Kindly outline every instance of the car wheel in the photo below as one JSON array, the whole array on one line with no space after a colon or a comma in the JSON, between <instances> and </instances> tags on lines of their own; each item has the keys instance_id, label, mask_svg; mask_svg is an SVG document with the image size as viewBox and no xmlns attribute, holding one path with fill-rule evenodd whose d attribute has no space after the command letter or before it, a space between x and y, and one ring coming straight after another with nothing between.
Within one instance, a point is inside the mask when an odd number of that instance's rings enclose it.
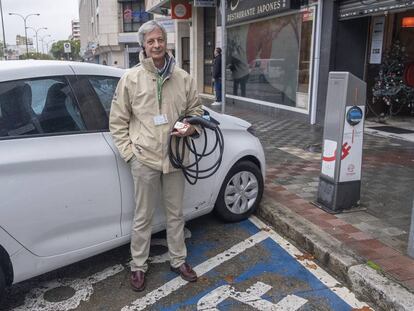
<instances>
[{"instance_id":1,"label":"car wheel","mask_svg":"<svg viewBox=\"0 0 414 311\"><path fill-rule=\"evenodd\" d=\"M247 161L242 161L235 164L228 173L222 185L215 205L215 211L223 220L232 222L244 220L255 211L261 199L263 192L263 178L260 169L254 163Z\"/></svg>"},{"instance_id":2,"label":"car wheel","mask_svg":"<svg viewBox=\"0 0 414 311\"><path fill-rule=\"evenodd\" d=\"M0 266L0 302L4 299L5 289L6 284L5 281L5 276L3 272L3 270Z\"/></svg>"}]
</instances>

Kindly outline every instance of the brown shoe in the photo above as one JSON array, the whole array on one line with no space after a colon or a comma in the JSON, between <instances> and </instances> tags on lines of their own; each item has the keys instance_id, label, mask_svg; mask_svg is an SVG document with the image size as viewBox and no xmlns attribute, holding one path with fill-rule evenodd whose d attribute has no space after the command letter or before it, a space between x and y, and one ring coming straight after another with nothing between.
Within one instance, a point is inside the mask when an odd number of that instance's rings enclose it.
<instances>
[{"instance_id":1,"label":"brown shoe","mask_svg":"<svg viewBox=\"0 0 414 311\"><path fill-rule=\"evenodd\" d=\"M186 263L184 263L179 267L178 268L170 267L171 271L175 272L178 274L180 274L181 278L189 282L193 282L197 281L197 276L196 272L192 269L190 265Z\"/></svg>"},{"instance_id":2,"label":"brown shoe","mask_svg":"<svg viewBox=\"0 0 414 311\"><path fill-rule=\"evenodd\" d=\"M130 283L133 290L139 292L144 290L145 288L145 273L142 271L133 271L131 274L131 278Z\"/></svg>"}]
</instances>

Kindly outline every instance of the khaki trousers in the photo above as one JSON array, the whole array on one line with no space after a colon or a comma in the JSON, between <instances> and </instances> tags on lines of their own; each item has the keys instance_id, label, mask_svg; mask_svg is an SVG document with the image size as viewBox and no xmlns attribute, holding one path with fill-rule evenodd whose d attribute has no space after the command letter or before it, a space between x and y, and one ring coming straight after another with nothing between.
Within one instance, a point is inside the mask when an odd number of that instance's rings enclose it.
<instances>
[{"instance_id":1,"label":"khaki trousers","mask_svg":"<svg viewBox=\"0 0 414 311\"><path fill-rule=\"evenodd\" d=\"M184 189L184 177L181 171L164 174L161 171L155 170L146 166L133 157L130 162L131 170L133 176L135 188L135 199L136 205L131 234L131 271L141 271L146 272L148 268L147 260L149 255L153 214L158 202L163 202L167 223L167 239L170 261L170 265L175 268L184 263L187 255L184 237L183 199ZM161 196L162 200L158 200Z\"/></svg>"}]
</instances>

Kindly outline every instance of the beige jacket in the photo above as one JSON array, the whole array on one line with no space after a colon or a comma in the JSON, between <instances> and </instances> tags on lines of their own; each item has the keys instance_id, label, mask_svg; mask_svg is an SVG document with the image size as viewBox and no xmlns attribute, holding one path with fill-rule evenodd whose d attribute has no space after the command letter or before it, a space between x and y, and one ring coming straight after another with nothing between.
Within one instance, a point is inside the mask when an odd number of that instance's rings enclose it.
<instances>
[{"instance_id":1,"label":"beige jacket","mask_svg":"<svg viewBox=\"0 0 414 311\"><path fill-rule=\"evenodd\" d=\"M170 61L165 73L160 77L151 58L145 58L141 51L140 58L141 64L127 71L119 81L112 103L110 115L109 127L115 144L124 160L129 161L135 155L139 161L152 168L167 173L175 170L170 163L168 156L168 139L172 128L176 120L182 116L202 116L202 109L199 99L195 81L187 72L175 66L174 59L170 55ZM162 114L166 115L168 123L155 126L154 117Z\"/></svg>"}]
</instances>

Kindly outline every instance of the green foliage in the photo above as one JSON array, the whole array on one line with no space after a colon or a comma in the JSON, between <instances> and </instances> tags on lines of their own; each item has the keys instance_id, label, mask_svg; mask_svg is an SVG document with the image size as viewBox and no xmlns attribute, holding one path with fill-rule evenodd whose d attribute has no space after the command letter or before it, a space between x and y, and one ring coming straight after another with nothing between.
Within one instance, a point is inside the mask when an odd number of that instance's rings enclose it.
<instances>
[{"instance_id":1,"label":"green foliage","mask_svg":"<svg viewBox=\"0 0 414 311\"><path fill-rule=\"evenodd\" d=\"M367 263L368 266L373 269L377 271L382 271L381 267L372 261L370 260L368 260Z\"/></svg>"},{"instance_id":2,"label":"green foliage","mask_svg":"<svg viewBox=\"0 0 414 311\"><path fill-rule=\"evenodd\" d=\"M3 43L4 42L0 41L0 59L3 59L4 55L4 52Z\"/></svg>"},{"instance_id":3,"label":"green foliage","mask_svg":"<svg viewBox=\"0 0 414 311\"><path fill-rule=\"evenodd\" d=\"M30 52L28 56L25 54L20 55L19 58L19 59L23 60L26 59L30 59L47 60L51 60L55 59L51 56L47 54L39 53L32 53Z\"/></svg>"},{"instance_id":4,"label":"green foliage","mask_svg":"<svg viewBox=\"0 0 414 311\"><path fill-rule=\"evenodd\" d=\"M80 48L80 41L78 40L61 40L54 43L53 44L51 48L51 52L55 59L61 60L65 60L69 59L74 60L79 60L82 58L79 56ZM67 54L68 53L64 53L64 43L68 43L67 42L71 44L71 53Z\"/></svg>"}]
</instances>

